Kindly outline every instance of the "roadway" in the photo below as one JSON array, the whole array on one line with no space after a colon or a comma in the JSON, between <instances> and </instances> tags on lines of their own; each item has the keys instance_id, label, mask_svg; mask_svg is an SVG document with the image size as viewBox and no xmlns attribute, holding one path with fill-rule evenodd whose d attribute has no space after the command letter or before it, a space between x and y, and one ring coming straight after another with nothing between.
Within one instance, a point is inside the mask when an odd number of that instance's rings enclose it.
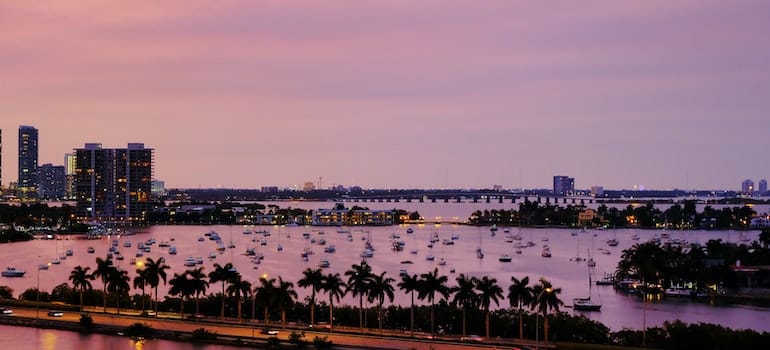
<instances>
[{"instance_id":1,"label":"roadway","mask_svg":"<svg viewBox=\"0 0 770 350\"><path fill-rule=\"evenodd\" d=\"M340 333L324 331L315 331L307 329L301 329L305 334L305 339L311 344L315 336L326 337L336 346L353 348L380 349L409 349L422 350L445 349L449 350L492 349L518 349L515 345L522 346L511 341L496 340L494 344L486 344L476 343L468 344L455 341L405 338L385 335ZM95 325L110 326L118 329L127 327L138 322L144 323L157 330L188 333L203 327L209 331L216 332L218 336L247 339L265 340L270 336L259 333L263 328L262 324L243 321L247 324L238 324L234 322L212 322L215 320L191 321L185 321L177 319L143 317L131 315L105 313L90 313ZM43 322L49 322L56 321L61 322L78 323L80 318L80 312L65 311L63 316L59 317L48 316L48 310L41 309L38 316L34 308L13 307L13 316L2 317L17 317L33 320L38 317ZM279 331L277 337L285 342L292 331L300 331L300 329L287 329L271 328ZM534 342L524 341L523 345L534 347Z\"/></svg>"}]
</instances>

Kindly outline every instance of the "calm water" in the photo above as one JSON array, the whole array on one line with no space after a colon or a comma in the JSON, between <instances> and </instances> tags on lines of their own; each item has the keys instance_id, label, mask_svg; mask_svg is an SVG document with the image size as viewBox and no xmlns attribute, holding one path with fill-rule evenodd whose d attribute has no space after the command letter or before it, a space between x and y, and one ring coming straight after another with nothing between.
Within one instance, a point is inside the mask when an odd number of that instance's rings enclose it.
<instances>
[{"instance_id":1,"label":"calm water","mask_svg":"<svg viewBox=\"0 0 770 350\"><path fill-rule=\"evenodd\" d=\"M229 350L244 349L239 347L215 345L202 345L161 340L141 341L136 341L126 337L92 334L85 334L56 330L1 325L0 334L8 335L13 334L13 336L3 336L3 346L17 350L66 350L91 349L114 350L158 350L163 349L186 350Z\"/></svg>"},{"instance_id":2,"label":"calm water","mask_svg":"<svg viewBox=\"0 0 770 350\"><path fill-rule=\"evenodd\" d=\"M407 269L410 274L419 274L437 267L441 273L450 276L450 286L459 274L495 277L506 291L512 276L520 277L529 276L532 281L545 277L562 289L561 299L570 306L572 298L586 296L588 292L588 268L585 263L570 261L577 256L585 258L592 247L606 249L610 254L592 254L598 264L591 272L595 278L614 271L621 251L635 243L630 237L636 232L644 242L661 233L653 230L589 230L574 237L569 229L512 229L510 234L520 234L525 241L535 242L535 247L522 249L522 254L515 254L513 244L506 241L506 234L501 227L493 237L489 228L444 224L440 225L413 225L414 234L406 234L407 226L348 228L353 239L331 227L156 226L131 236L120 237L119 247L126 259L115 264L128 270L133 279L135 267L129 265L129 258L135 255L137 243L153 238L159 242L168 241L179 250L177 255L169 255L166 249L153 245L151 253L145 253L144 258L164 257L172 268L170 272L184 272L183 260L187 257L203 257L205 272L210 272L214 263L224 264L231 261L243 276L254 283L264 274L296 282L306 267L317 267L320 259L327 258L332 265L324 271L343 274L353 264L360 263L365 238L369 237L376 249L373 257L367 260L376 273L384 271L397 280L400 269ZM731 327L770 331L770 310L748 306L719 307L683 300L665 301L658 304L641 304L636 298L617 293L610 287L593 287L593 296L603 303L602 311L585 314L615 330L625 327L641 329L646 314L646 325L659 325L668 320L680 319L684 321L716 323ZM0 245L0 264L28 270L24 278L1 278L0 283L10 285L17 295L26 289L37 285L39 272L41 289L50 290L56 285L67 281L67 277L74 266L80 265L93 267L95 256L105 256L112 237L94 241L79 240L35 241ZM382 205L420 211L424 216L465 217L474 210L504 208L498 203L360 203L371 208ZM743 234L733 231L669 231L672 237L701 243L718 238L737 243ZM201 243L197 239L210 230L217 231L226 246L231 241L237 246L211 259L206 257L216 249L216 243L207 239ZM45 271L38 271L35 267L63 254L70 247L75 255ZM324 253L324 247L303 238L302 233L309 233L318 241L323 240L336 246L336 253ZM254 248L266 257L260 265L255 265L243 254L246 248ZM431 249L427 247L430 238L436 232L442 240L457 236L454 245L444 245L437 241ZM402 252L391 251L391 234L396 234L407 244ZM330 207L332 203L285 203L281 206L316 208ZM396 289L396 304L409 305L409 298ZM549 244L553 255L550 259L540 257L543 244ZM246 230L269 230L271 235L265 238L260 234L242 234ZM299 255L304 249L312 249L315 253L304 263ZM621 242L618 247L608 247L604 241L614 237ZM475 249L480 246L486 255L484 259L475 258ZM505 253L514 259L509 263L498 262L498 258ZM743 233L746 238L756 239L758 231ZM307 290L296 288L301 299L309 294ZM96 248L96 254L86 254L88 246ZM158 289L161 295L167 293L168 285ZM357 300L348 298L344 302L357 305ZM127 240L133 244L131 248L122 247ZM434 255L435 261L425 260L428 255ZM441 258L447 262L445 266L438 266ZM405 260L411 260L414 264L400 264ZM268 245L259 245L263 237ZM100 282L94 282L94 288L100 288ZM508 302L502 302L500 307L508 307ZM283 246L283 252L276 249L279 244ZM220 290L216 285L209 292Z\"/></svg>"}]
</instances>

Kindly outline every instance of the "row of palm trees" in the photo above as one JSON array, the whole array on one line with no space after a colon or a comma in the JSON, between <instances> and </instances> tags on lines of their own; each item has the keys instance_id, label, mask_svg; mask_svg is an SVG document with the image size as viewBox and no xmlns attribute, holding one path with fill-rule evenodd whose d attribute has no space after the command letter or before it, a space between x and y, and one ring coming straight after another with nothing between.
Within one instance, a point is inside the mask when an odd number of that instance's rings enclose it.
<instances>
[{"instance_id":1,"label":"row of palm trees","mask_svg":"<svg viewBox=\"0 0 770 350\"><path fill-rule=\"evenodd\" d=\"M414 321L415 297L430 304L430 331L433 336L435 331L434 308L437 301L446 300L462 309L462 334L466 335L466 310L480 308L484 311L486 336L489 337L491 303L498 305L503 297L503 290L496 279L485 276L479 278L462 274L457 277L455 286L448 286L449 277L439 274L438 269L419 275L403 274L398 282L384 272L376 274L365 260L358 264L354 264L344 274L346 282L339 273L324 274L321 269L306 268L297 283L300 288L310 288L310 324L315 325L316 293L324 292L329 299L329 326L332 331L334 324L333 313L335 303L348 294L359 300L359 326L362 333L364 329L364 298L369 303L376 303L380 333L383 328L383 306L386 300L393 302L395 286L411 297L410 328L413 337L415 328ZM221 283L221 302L220 319L225 317L225 295L236 299L238 320L242 321L242 305L244 300L251 299L253 317L258 299L264 307L264 321L267 328L269 306L280 308L282 326L286 326L286 310L290 308L298 297L293 283L263 275L255 286L244 279L231 263L223 265L214 264L214 270L206 275L201 267L174 274L168 282L171 286L168 294L181 297L180 313L184 316L184 302L194 297L196 309L195 314L199 314L199 299L212 284ZM528 308L547 315L550 310L558 310L563 304L559 297L561 289L553 287L549 281L541 278L538 284L529 286L529 276L519 279L512 277L507 296L511 307L516 309L519 315L519 336L523 339L523 309ZM111 259L96 258L96 270L89 274L90 267L76 266L68 277L80 294L81 310L83 305L83 292L92 288L91 280L100 279L103 285L105 312L108 293L119 296L126 295L130 290L128 273L113 266ZM137 268L137 274L133 281L133 287L142 290L142 310L144 310L145 287L154 289L154 306L157 313L157 290L160 283L166 284L168 266L162 257L156 260L149 258ZM547 338L547 316L544 322L546 342Z\"/></svg>"}]
</instances>

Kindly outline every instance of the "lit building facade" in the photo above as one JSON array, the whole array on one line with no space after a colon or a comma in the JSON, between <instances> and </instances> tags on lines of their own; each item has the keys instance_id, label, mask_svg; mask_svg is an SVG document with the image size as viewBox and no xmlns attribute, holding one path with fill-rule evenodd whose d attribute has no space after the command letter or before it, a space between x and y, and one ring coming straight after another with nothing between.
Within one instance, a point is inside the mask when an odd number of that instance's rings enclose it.
<instances>
[{"instance_id":1,"label":"lit building facade","mask_svg":"<svg viewBox=\"0 0 770 350\"><path fill-rule=\"evenodd\" d=\"M761 196L767 195L767 180L763 179L761 179L758 183L758 191Z\"/></svg>"},{"instance_id":2,"label":"lit building facade","mask_svg":"<svg viewBox=\"0 0 770 350\"><path fill-rule=\"evenodd\" d=\"M553 177L553 192L554 196L564 197L565 196L569 196L574 194L574 178L566 176L560 176L558 175Z\"/></svg>"},{"instance_id":3,"label":"lit building facade","mask_svg":"<svg viewBox=\"0 0 770 350\"><path fill-rule=\"evenodd\" d=\"M64 162L66 181L66 186L65 184L66 192L66 198L71 199L75 199L75 177L76 159L76 155L73 153L67 153L64 157Z\"/></svg>"},{"instance_id":4,"label":"lit building facade","mask_svg":"<svg viewBox=\"0 0 770 350\"><path fill-rule=\"evenodd\" d=\"M124 225L134 225L144 223L152 207L151 197L154 159L154 149L146 148L140 143L130 143L127 148L111 149L102 148L102 144L90 143L81 148L75 150L76 159L75 164L75 179L74 184L78 210L78 219L85 221L93 221Z\"/></svg>"},{"instance_id":5,"label":"lit building facade","mask_svg":"<svg viewBox=\"0 0 770 350\"><path fill-rule=\"evenodd\" d=\"M38 161L38 130L31 126L20 126L18 138L18 172L17 195L22 202L33 202L37 200L37 183Z\"/></svg>"},{"instance_id":6,"label":"lit building facade","mask_svg":"<svg viewBox=\"0 0 770 350\"><path fill-rule=\"evenodd\" d=\"M359 210L337 209L318 209L313 212L312 225L317 226L368 225L368 226L393 225L395 214L392 210Z\"/></svg>"},{"instance_id":7,"label":"lit building facade","mask_svg":"<svg viewBox=\"0 0 770 350\"><path fill-rule=\"evenodd\" d=\"M39 199L58 200L65 198L66 192L66 185L65 166L57 166L50 164L43 164L38 169L38 189L37 193Z\"/></svg>"},{"instance_id":8,"label":"lit building facade","mask_svg":"<svg viewBox=\"0 0 770 350\"><path fill-rule=\"evenodd\" d=\"M3 191L2 172L2 129L0 129L0 199L2 199Z\"/></svg>"}]
</instances>

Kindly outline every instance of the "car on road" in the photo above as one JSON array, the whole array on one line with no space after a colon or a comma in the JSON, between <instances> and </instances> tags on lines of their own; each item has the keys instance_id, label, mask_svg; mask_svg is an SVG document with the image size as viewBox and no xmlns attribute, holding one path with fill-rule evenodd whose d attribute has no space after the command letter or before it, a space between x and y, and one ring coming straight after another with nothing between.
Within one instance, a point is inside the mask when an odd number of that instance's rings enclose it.
<instances>
[{"instance_id":1,"label":"car on road","mask_svg":"<svg viewBox=\"0 0 770 350\"><path fill-rule=\"evenodd\" d=\"M271 329L263 329L261 332L261 334L272 335L278 335L279 331Z\"/></svg>"},{"instance_id":2,"label":"car on road","mask_svg":"<svg viewBox=\"0 0 770 350\"><path fill-rule=\"evenodd\" d=\"M48 314L48 316L55 317L63 317L64 313L61 311L49 311Z\"/></svg>"},{"instance_id":3,"label":"car on road","mask_svg":"<svg viewBox=\"0 0 770 350\"><path fill-rule=\"evenodd\" d=\"M0 314L5 315L9 315L13 314L13 310L9 308L5 307L0 307Z\"/></svg>"},{"instance_id":4,"label":"car on road","mask_svg":"<svg viewBox=\"0 0 770 350\"><path fill-rule=\"evenodd\" d=\"M460 338L462 339L461 340L461 342L483 342L484 340L484 338L478 335L472 334Z\"/></svg>"}]
</instances>

